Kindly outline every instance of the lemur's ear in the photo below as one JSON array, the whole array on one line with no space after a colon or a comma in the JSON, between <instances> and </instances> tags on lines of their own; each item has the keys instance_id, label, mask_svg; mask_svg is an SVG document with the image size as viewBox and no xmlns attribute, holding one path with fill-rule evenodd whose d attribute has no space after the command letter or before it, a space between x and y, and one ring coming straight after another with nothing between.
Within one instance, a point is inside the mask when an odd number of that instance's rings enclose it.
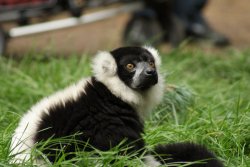
<instances>
[{"instance_id":1,"label":"lemur's ear","mask_svg":"<svg viewBox=\"0 0 250 167\"><path fill-rule=\"evenodd\" d=\"M159 67L161 64L161 59L158 52L155 48L149 46L145 46L142 48L144 48L150 52L153 56L154 57L156 66Z\"/></svg>"},{"instance_id":2,"label":"lemur's ear","mask_svg":"<svg viewBox=\"0 0 250 167\"><path fill-rule=\"evenodd\" d=\"M95 76L108 77L112 76L116 74L117 67L116 62L111 53L104 51L102 51L97 54L93 60L92 65L92 69Z\"/></svg>"}]
</instances>

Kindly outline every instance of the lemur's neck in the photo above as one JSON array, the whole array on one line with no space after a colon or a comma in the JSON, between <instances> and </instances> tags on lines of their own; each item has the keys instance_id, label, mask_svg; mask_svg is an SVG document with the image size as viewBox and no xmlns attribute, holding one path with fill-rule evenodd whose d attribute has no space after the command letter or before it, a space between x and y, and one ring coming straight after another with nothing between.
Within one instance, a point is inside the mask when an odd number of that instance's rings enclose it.
<instances>
[{"instance_id":1,"label":"lemur's neck","mask_svg":"<svg viewBox=\"0 0 250 167\"><path fill-rule=\"evenodd\" d=\"M163 79L160 75L159 78L158 83L150 88L148 90L139 92L134 90L130 88L121 81L118 76L113 76L108 78L94 77L96 80L104 84L111 92L114 95L130 105L137 111L141 118L143 120L161 100L163 96L163 88Z\"/></svg>"}]
</instances>

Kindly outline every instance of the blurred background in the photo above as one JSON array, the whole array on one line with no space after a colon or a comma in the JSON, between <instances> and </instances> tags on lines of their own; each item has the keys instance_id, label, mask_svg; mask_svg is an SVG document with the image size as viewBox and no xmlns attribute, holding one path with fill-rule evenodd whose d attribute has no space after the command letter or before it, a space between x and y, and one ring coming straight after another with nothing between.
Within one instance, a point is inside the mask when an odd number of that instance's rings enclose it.
<instances>
[{"instance_id":1,"label":"blurred background","mask_svg":"<svg viewBox=\"0 0 250 167\"><path fill-rule=\"evenodd\" d=\"M142 43L152 44L168 49L191 40L185 37L179 32L174 31L171 29L186 29L187 24L180 16L178 19L178 14L175 9L176 5L173 5L174 2L170 0L165 0L164 9L162 9L146 1L146 5L142 4L133 8L133 4L136 2L142 3L142 1L115 0L103 1L92 0L92 1L77 0L69 1L63 0L59 1L33 0L30 1L26 0L21 1L9 0L0 0L0 25L2 33L6 36L4 49L5 55L21 55L26 52L32 51L51 52L61 55L73 54L92 53L98 50L105 50L124 45L139 45ZM208 0L200 11L210 29L220 35L212 38L222 38L222 45L219 40L219 48L220 48L226 46L242 49L249 47L250 41L250 2L247 0ZM93 13L122 8L125 5L130 5L127 10L119 12L113 13L112 17L84 24L77 24L69 28L65 28L57 30L27 35L23 35L16 37L8 37L11 29L24 26L28 26L49 21L65 20L73 16L80 19L81 15L85 16ZM174 28L170 27L162 27L157 15L159 10L164 10L171 16L162 16L166 20L170 18L176 24ZM213 39L209 42L196 42L195 46L212 49L217 48L213 42L217 39ZM27 13L33 9L39 12L39 6L44 8L41 13L36 12L32 13L26 18ZM168 40L162 39L166 30L170 35L174 33L174 37L168 37ZM146 33L146 37L142 36L134 37L143 31L151 31ZM141 23L140 17L138 22L135 21L138 16L143 18L150 19ZM18 10L18 16L11 16ZM132 32L132 37L137 39L128 39ZM155 2L160 4L164 2L155 0ZM167 22L167 25L174 24ZM176 37L180 39L170 39ZM147 38L145 39L138 39L139 38Z\"/></svg>"}]
</instances>

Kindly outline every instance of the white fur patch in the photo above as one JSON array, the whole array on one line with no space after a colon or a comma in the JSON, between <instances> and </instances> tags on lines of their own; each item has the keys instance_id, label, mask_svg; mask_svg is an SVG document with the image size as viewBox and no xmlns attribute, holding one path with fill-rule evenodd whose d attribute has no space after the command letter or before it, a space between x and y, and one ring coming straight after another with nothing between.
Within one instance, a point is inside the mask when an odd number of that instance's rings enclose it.
<instances>
[{"instance_id":1,"label":"white fur patch","mask_svg":"<svg viewBox=\"0 0 250 167\"><path fill-rule=\"evenodd\" d=\"M72 99L76 100L79 94L84 91L84 87L86 84L91 79L86 79L78 82L78 83L71 86L63 90L58 92L51 96L45 98L35 105L24 115L20 121L18 126L15 131L12 138L10 149L10 155L14 157L13 158L10 163L21 163L26 161L30 159L31 150L35 143L34 142L34 137L37 131L38 125L41 119L42 114L45 113L49 114L48 109L52 106L58 104L65 105L65 102Z\"/></svg>"},{"instance_id":2,"label":"white fur patch","mask_svg":"<svg viewBox=\"0 0 250 167\"><path fill-rule=\"evenodd\" d=\"M163 165L158 161L151 155L146 155L144 158L144 162L147 167L157 167Z\"/></svg>"},{"instance_id":3,"label":"white fur patch","mask_svg":"<svg viewBox=\"0 0 250 167\"><path fill-rule=\"evenodd\" d=\"M145 46L142 48L144 48L150 52L153 56L154 57L156 66L159 68L161 64L161 59L160 59L158 51L154 48L150 46Z\"/></svg>"},{"instance_id":4,"label":"white fur patch","mask_svg":"<svg viewBox=\"0 0 250 167\"><path fill-rule=\"evenodd\" d=\"M117 66L115 60L112 55L109 52L103 51L97 54L93 60L92 65L93 73L96 77L104 79L107 78L111 77L115 75L117 70Z\"/></svg>"},{"instance_id":5,"label":"white fur patch","mask_svg":"<svg viewBox=\"0 0 250 167\"><path fill-rule=\"evenodd\" d=\"M163 97L164 93L164 78L158 73L159 74L158 83L152 87L147 91L142 93L141 95L143 98L143 99L140 104L141 105L135 106L137 107L137 111L141 117L143 119L147 118L147 117L153 109L155 107L160 103Z\"/></svg>"}]
</instances>

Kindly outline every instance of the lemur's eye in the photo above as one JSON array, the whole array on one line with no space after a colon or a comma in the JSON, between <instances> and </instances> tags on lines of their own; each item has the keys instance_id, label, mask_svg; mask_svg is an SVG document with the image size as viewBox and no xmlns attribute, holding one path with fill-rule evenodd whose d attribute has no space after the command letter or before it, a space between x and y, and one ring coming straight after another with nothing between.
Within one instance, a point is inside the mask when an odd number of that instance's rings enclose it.
<instances>
[{"instance_id":1,"label":"lemur's eye","mask_svg":"<svg viewBox=\"0 0 250 167\"><path fill-rule=\"evenodd\" d=\"M149 65L153 68L155 68L155 66L154 62L149 62Z\"/></svg>"},{"instance_id":2,"label":"lemur's eye","mask_svg":"<svg viewBox=\"0 0 250 167\"><path fill-rule=\"evenodd\" d=\"M126 65L126 67L130 72L133 68L134 70L134 65L130 63Z\"/></svg>"}]
</instances>

